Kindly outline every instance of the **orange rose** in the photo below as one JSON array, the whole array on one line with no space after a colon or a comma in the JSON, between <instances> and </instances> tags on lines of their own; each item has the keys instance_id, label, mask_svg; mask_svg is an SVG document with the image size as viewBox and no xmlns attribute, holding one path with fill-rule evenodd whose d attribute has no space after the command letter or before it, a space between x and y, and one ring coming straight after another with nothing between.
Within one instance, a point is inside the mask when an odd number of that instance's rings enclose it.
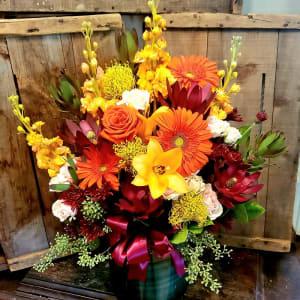
<instances>
[{"instance_id":1,"label":"orange rose","mask_svg":"<svg viewBox=\"0 0 300 300\"><path fill-rule=\"evenodd\" d=\"M133 108L129 107L125 104L120 105L116 106L115 105L108 107L104 114L102 119L103 129L101 133L102 137L117 144L127 140L129 141L132 140L137 133L142 123L140 119L139 119L137 115L137 111Z\"/></svg>"}]
</instances>

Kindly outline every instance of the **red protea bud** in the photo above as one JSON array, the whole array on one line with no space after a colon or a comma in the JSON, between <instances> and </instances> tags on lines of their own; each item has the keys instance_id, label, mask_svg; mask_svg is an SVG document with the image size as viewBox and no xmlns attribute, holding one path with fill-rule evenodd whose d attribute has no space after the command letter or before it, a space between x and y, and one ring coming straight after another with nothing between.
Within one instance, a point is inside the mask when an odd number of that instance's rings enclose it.
<instances>
[{"instance_id":1,"label":"red protea bud","mask_svg":"<svg viewBox=\"0 0 300 300\"><path fill-rule=\"evenodd\" d=\"M265 111L261 111L259 112L258 112L256 116L259 121L262 122L268 119L268 116L266 112Z\"/></svg>"}]
</instances>

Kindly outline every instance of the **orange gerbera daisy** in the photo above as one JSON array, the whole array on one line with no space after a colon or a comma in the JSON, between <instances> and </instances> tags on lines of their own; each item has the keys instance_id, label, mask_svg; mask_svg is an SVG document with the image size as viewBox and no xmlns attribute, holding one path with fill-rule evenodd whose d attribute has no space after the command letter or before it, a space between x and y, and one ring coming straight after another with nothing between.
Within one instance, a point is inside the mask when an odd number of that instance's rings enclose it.
<instances>
[{"instance_id":1,"label":"orange gerbera daisy","mask_svg":"<svg viewBox=\"0 0 300 300\"><path fill-rule=\"evenodd\" d=\"M119 190L119 183L118 179L115 175L119 170L119 158L114 153L111 144L103 142L99 150L95 145L91 144L86 150L82 151L86 158L86 163L82 159L76 163L77 171L78 178L84 180L78 185L83 190L96 184L100 190L102 187L103 180L110 185L113 190Z\"/></svg>"},{"instance_id":2,"label":"orange gerbera daisy","mask_svg":"<svg viewBox=\"0 0 300 300\"><path fill-rule=\"evenodd\" d=\"M188 176L200 169L208 162L208 156L212 151L212 142L208 139L212 138L212 133L207 129L207 121L203 120L203 116L198 114L184 108L179 108L176 110L172 110L160 115L157 121L159 128L157 132L157 139L165 151L174 148L181 148L183 155L182 163L178 171L183 176Z\"/></svg>"},{"instance_id":3,"label":"orange gerbera daisy","mask_svg":"<svg viewBox=\"0 0 300 300\"><path fill-rule=\"evenodd\" d=\"M206 58L201 56L195 56L187 57L182 56L178 57L173 57L168 66L172 73L175 78L182 83L182 85L188 88L194 83L197 83L202 89L207 83L211 84L212 88L216 88L218 84L219 80L217 67L215 62L210 61Z\"/></svg>"}]
</instances>

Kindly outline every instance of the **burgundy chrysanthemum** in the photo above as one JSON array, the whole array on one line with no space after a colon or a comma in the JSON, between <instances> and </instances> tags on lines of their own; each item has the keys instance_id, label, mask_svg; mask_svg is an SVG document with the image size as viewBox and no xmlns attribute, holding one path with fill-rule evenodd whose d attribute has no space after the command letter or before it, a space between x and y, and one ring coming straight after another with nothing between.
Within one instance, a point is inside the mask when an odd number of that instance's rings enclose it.
<instances>
[{"instance_id":1,"label":"burgundy chrysanthemum","mask_svg":"<svg viewBox=\"0 0 300 300\"><path fill-rule=\"evenodd\" d=\"M101 226L97 224L84 219L81 219L80 222L80 226L79 231L81 235L86 237L87 238L87 242L89 242L96 239L97 237L105 235L104 234L104 232L102 230Z\"/></svg>"},{"instance_id":2,"label":"burgundy chrysanthemum","mask_svg":"<svg viewBox=\"0 0 300 300\"><path fill-rule=\"evenodd\" d=\"M85 189L87 190L82 190L74 186L71 186L68 190L61 193L60 198L60 199L65 200L64 203L71 206L72 210L76 209L78 210L81 205L83 201L85 201L87 196L92 198L90 199L95 200L97 200L101 202L103 202L108 196L112 195L110 188L107 184L103 184L102 188L100 189L95 186L90 188Z\"/></svg>"},{"instance_id":3,"label":"burgundy chrysanthemum","mask_svg":"<svg viewBox=\"0 0 300 300\"><path fill-rule=\"evenodd\" d=\"M243 122L243 120L242 116L238 113L238 109L236 108L235 107L231 113L227 115L226 121L230 121Z\"/></svg>"},{"instance_id":4,"label":"burgundy chrysanthemum","mask_svg":"<svg viewBox=\"0 0 300 300\"><path fill-rule=\"evenodd\" d=\"M223 144L214 144L213 147L213 151L210 157L211 160L215 161L216 164L217 162L218 167L223 167L225 163L230 165L233 164L237 164L237 165L242 163L242 155L234 149Z\"/></svg>"}]
</instances>

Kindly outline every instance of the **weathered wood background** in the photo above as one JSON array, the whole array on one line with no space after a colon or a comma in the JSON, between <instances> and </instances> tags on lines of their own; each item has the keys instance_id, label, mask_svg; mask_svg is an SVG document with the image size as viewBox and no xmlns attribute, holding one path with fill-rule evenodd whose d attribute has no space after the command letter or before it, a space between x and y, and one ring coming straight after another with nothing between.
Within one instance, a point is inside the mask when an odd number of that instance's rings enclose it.
<instances>
[{"instance_id":1,"label":"weathered wood background","mask_svg":"<svg viewBox=\"0 0 300 300\"><path fill-rule=\"evenodd\" d=\"M82 59L82 52L84 41L79 32L83 20L91 20L96 32L94 37L99 43L99 60L104 64L117 56L114 33L122 27L122 20L120 14L74 16L70 17L62 16L51 18L32 18L34 13L55 13L122 12L128 14L123 18L128 26L134 25L139 33L143 32L142 14L149 12L143 1L49 1L20 1L0 0L0 10L11 13L21 12L25 17L29 11L31 19L4 19L0 21L0 133L1 140L0 147L0 240L5 256L0 263L3 269L7 264L12 271L30 266L45 252L60 226L59 222L51 215L51 206L56 196L48 191L48 173L38 169L33 156L25 141L23 136L16 135L16 120L12 113L7 99L9 95L17 92L20 96L26 112L34 121L42 119L46 122L44 133L52 136L62 123L61 115L46 92L45 85L63 69L72 75L78 76ZM300 103L298 93L299 89L300 65L298 57L300 46L299 16L286 16L254 15L244 16L229 14L227 12L240 13L241 9L240 0L224 1L189 1L188 5L181 1L161 1L160 10L171 14L165 14L169 30L165 34L171 55L204 55L218 63L220 69L224 58L228 58L231 38L233 34L243 35L242 57L239 64L239 81L242 86L242 91L234 100L247 122L251 122L259 110L265 109L270 117L264 124L263 130L279 129L285 132L289 145L289 151L281 158L276 160L275 164L264 171L261 181L265 184L264 190L260 192L257 201L266 208L266 214L245 227L235 224L232 232L221 231L218 237L229 245L276 251L289 251L291 239L291 217L294 197L300 136ZM200 11L221 13L196 13Z\"/></svg>"}]
</instances>

